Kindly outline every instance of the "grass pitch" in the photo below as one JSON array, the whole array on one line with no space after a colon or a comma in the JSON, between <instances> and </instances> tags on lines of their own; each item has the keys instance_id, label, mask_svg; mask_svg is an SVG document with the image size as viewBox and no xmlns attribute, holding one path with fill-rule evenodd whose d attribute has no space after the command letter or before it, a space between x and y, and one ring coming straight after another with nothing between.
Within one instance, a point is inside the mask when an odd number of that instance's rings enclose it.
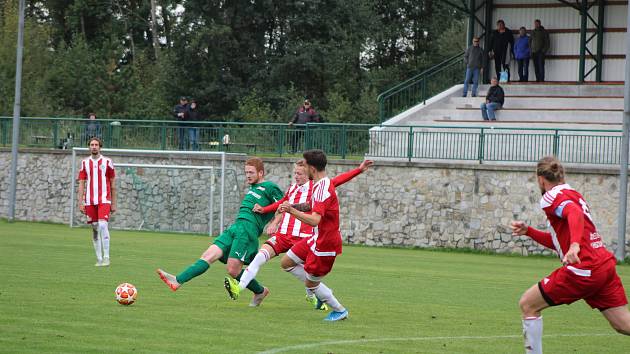
<instances>
[{"instance_id":1,"label":"grass pitch","mask_svg":"<svg viewBox=\"0 0 630 354\"><path fill-rule=\"evenodd\" d=\"M173 294L154 273L159 266L175 274L197 259L210 241L206 236L113 231L111 248L112 266L96 269L89 229L71 229L63 225L0 221L0 352L13 353L71 352L84 353L120 352L131 353L281 353L523 353L518 300L523 291L558 266L557 259L534 257L529 258L415 250L372 248L346 246L333 271L325 280L350 312L350 319L339 323L323 323L325 313L311 309L304 300L304 288L291 276L281 271L277 258L264 267L257 278L272 291L260 308L248 308L249 294L245 293L238 302L229 300L222 286L225 266L217 264ZM581 302L568 306L562 306L544 311L544 348L546 353L626 353L630 347L630 338L615 333L600 314ZM115 303L114 289L121 282L131 282L139 289L139 299L133 306L125 307ZM626 286L630 286L630 268L623 264L618 270Z\"/></svg>"}]
</instances>

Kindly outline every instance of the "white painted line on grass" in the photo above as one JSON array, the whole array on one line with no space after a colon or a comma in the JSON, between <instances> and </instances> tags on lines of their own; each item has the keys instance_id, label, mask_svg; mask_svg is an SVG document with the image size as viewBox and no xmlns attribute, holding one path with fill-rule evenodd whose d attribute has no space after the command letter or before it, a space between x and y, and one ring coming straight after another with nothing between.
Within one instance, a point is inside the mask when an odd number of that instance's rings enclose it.
<instances>
[{"instance_id":1,"label":"white painted line on grass","mask_svg":"<svg viewBox=\"0 0 630 354\"><path fill-rule=\"evenodd\" d=\"M377 342L406 341L422 341L445 340L476 340L509 339L522 338L522 335L498 335L496 336L452 336L430 337L410 337L388 338L357 339L355 340L341 340L313 343L289 346L271 349L257 353L260 354L271 354L304 349L314 348L327 345L335 345L358 344ZM620 334L614 333L603 333L597 334L589 333L587 334L558 334L542 335L545 338L571 337L594 336L617 336Z\"/></svg>"}]
</instances>

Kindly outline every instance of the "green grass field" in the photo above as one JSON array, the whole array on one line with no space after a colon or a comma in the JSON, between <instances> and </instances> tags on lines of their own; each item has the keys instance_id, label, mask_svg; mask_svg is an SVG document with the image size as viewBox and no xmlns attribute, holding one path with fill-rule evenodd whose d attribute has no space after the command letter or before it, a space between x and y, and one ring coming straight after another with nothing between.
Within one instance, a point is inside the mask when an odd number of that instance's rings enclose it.
<instances>
[{"instance_id":1,"label":"green grass field","mask_svg":"<svg viewBox=\"0 0 630 354\"><path fill-rule=\"evenodd\" d=\"M203 236L112 231L112 265L108 268L95 268L89 229L71 229L63 225L0 221L0 353L59 352L98 353L106 352L146 353L281 353L523 353L518 299L523 291L559 265L556 259L535 257L527 258L466 253L358 247L347 246L326 281L350 312L350 319L339 323L322 322L325 313L311 309L304 300L304 289L292 276L280 271L278 258L261 270L258 279L271 289L271 294L259 308L248 308L249 294L237 302L229 300L222 286L225 266L217 264L173 294L157 277L154 270L159 267L176 273L195 260L207 246L209 239ZM630 338L616 334L598 312L581 302L547 310L544 315L545 353L628 353ZM123 281L135 284L139 291L138 301L130 307L119 306L114 299L114 288ZM617 268L626 285L630 284L630 268L625 265Z\"/></svg>"}]
</instances>

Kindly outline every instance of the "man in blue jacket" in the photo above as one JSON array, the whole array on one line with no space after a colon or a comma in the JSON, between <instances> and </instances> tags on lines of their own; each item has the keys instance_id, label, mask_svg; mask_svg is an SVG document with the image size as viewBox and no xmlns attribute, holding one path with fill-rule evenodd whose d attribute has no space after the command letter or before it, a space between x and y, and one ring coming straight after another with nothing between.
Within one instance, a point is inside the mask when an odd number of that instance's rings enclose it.
<instances>
[{"instance_id":1,"label":"man in blue jacket","mask_svg":"<svg viewBox=\"0 0 630 354\"><path fill-rule=\"evenodd\" d=\"M527 35L525 27L521 27L519 31L519 35L515 42L514 49L515 59L517 60L518 66L519 81L524 82L528 82L528 77L530 53L530 37Z\"/></svg>"}]
</instances>

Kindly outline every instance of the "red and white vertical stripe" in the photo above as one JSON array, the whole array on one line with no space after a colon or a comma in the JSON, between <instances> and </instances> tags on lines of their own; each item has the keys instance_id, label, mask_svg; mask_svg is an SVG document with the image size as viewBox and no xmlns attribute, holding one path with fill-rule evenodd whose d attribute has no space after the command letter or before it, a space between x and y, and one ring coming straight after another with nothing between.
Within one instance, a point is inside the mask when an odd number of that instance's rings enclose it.
<instances>
[{"instance_id":1,"label":"red and white vertical stripe","mask_svg":"<svg viewBox=\"0 0 630 354\"><path fill-rule=\"evenodd\" d=\"M84 201L85 205L111 204L111 192L110 179L114 177L115 173L114 166L112 160L103 156L102 156L95 160L90 157L82 160L78 179L86 181L85 199Z\"/></svg>"},{"instance_id":2,"label":"red and white vertical stripe","mask_svg":"<svg viewBox=\"0 0 630 354\"><path fill-rule=\"evenodd\" d=\"M309 225L302 222L290 214L289 213L285 213L281 222L279 230L279 233L286 235L301 237L307 237L312 235L312 227ZM288 199L289 203L293 204L310 203L312 191L313 182L310 181L302 185L293 184L290 188L288 194Z\"/></svg>"}]
</instances>

